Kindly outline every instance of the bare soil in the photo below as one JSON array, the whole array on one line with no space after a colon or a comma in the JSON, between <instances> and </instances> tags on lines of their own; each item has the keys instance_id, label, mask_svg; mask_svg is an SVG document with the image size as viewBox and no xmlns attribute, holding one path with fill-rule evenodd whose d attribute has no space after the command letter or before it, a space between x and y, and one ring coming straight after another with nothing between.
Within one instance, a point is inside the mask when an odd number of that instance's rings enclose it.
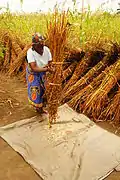
<instances>
[{"instance_id":1,"label":"bare soil","mask_svg":"<svg viewBox=\"0 0 120 180\"><path fill-rule=\"evenodd\" d=\"M27 98L27 88L26 83L23 82L17 77L10 78L5 75L6 74L0 73L0 126L6 125L19 120L32 117L36 115L36 112L29 106ZM5 141L0 138L0 180L41 180L41 179L34 171L30 166L30 165L25 162L23 158L10 147ZM100 122L98 125L107 130L120 136L120 129L112 124L108 122ZM118 172L113 172L110 176L105 179L107 180L120 180L120 173Z\"/></svg>"}]
</instances>

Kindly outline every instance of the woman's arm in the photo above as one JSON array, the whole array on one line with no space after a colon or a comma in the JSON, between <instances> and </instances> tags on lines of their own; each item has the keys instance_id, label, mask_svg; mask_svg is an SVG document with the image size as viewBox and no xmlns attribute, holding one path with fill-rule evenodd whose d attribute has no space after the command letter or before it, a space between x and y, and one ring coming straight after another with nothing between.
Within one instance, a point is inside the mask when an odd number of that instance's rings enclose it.
<instances>
[{"instance_id":1,"label":"woman's arm","mask_svg":"<svg viewBox=\"0 0 120 180\"><path fill-rule=\"evenodd\" d=\"M33 62L29 63L32 70L32 71L37 72L44 72L48 70L48 68L46 67L38 67L36 64L36 62Z\"/></svg>"}]
</instances>

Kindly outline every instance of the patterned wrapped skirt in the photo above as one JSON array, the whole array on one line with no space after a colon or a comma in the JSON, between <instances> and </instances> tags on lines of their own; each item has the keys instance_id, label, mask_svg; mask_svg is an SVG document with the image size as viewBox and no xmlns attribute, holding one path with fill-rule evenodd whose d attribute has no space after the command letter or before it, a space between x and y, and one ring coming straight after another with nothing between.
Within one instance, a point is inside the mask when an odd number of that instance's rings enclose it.
<instances>
[{"instance_id":1,"label":"patterned wrapped skirt","mask_svg":"<svg viewBox=\"0 0 120 180\"><path fill-rule=\"evenodd\" d=\"M32 105L37 108L41 108L43 106L43 102L44 96L43 98L45 91L45 74L47 73L43 72L31 72L27 66L26 71L26 77L28 89L28 99L31 105Z\"/></svg>"}]
</instances>

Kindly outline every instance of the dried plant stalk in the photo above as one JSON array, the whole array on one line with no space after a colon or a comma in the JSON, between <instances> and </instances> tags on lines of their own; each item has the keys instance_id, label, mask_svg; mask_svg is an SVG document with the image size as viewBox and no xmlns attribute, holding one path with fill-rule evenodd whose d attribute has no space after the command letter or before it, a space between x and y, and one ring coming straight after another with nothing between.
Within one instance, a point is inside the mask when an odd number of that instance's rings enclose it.
<instances>
[{"instance_id":1,"label":"dried plant stalk","mask_svg":"<svg viewBox=\"0 0 120 180\"><path fill-rule=\"evenodd\" d=\"M103 79L112 67L112 64L111 66L106 68L100 75L93 79L93 80L90 84L81 90L75 93L72 99L70 101L69 99L68 105L74 109L80 112L83 112L84 108L84 105L87 97L91 97L91 94L98 88L101 83Z\"/></svg>"},{"instance_id":2,"label":"dried plant stalk","mask_svg":"<svg viewBox=\"0 0 120 180\"><path fill-rule=\"evenodd\" d=\"M10 65L11 67L13 63L17 58L17 57L15 53L14 49L11 49L11 56Z\"/></svg>"},{"instance_id":3,"label":"dried plant stalk","mask_svg":"<svg viewBox=\"0 0 120 180\"><path fill-rule=\"evenodd\" d=\"M9 32L5 31L2 35L2 43L3 41L5 48L6 46L6 45L8 41L8 38L10 41L10 37Z\"/></svg>"},{"instance_id":4,"label":"dried plant stalk","mask_svg":"<svg viewBox=\"0 0 120 180\"><path fill-rule=\"evenodd\" d=\"M92 82L92 80L96 77L105 69L107 65L110 65L110 62L111 64L114 58L116 61L116 57L113 58L113 56L115 52L115 51L116 50L112 51L114 49L112 46L111 51L107 56L106 56L91 69L79 80L65 92L63 92L63 94L61 98L62 103L63 102L67 102L67 98L68 99L72 98L77 91L79 91Z\"/></svg>"},{"instance_id":5,"label":"dried plant stalk","mask_svg":"<svg viewBox=\"0 0 120 180\"><path fill-rule=\"evenodd\" d=\"M108 105L102 113L101 111L101 114L99 118L100 119L111 120L115 122L117 124L119 124L120 122L120 86L116 94Z\"/></svg>"},{"instance_id":6,"label":"dried plant stalk","mask_svg":"<svg viewBox=\"0 0 120 180\"><path fill-rule=\"evenodd\" d=\"M76 62L73 62L67 69L63 71L63 80L66 80L67 78L68 77L72 74L77 64Z\"/></svg>"},{"instance_id":7,"label":"dried plant stalk","mask_svg":"<svg viewBox=\"0 0 120 180\"><path fill-rule=\"evenodd\" d=\"M96 65L96 66L91 69L79 80L64 93L63 94L62 98L61 96L61 101L64 102L68 101L67 100L67 99L71 99L74 95L75 93L79 91L92 82L93 79L97 76L104 70L107 65L108 58L107 57L103 57L105 58Z\"/></svg>"},{"instance_id":8,"label":"dried plant stalk","mask_svg":"<svg viewBox=\"0 0 120 180\"><path fill-rule=\"evenodd\" d=\"M100 115L102 111L104 111L105 106L108 99L108 95L109 91L113 88L117 81L120 80L120 58L113 66L106 75L98 89L89 97L86 100L84 108L85 108L84 111L85 112L88 114L91 114L94 119L97 119Z\"/></svg>"},{"instance_id":9,"label":"dried plant stalk","mask_svg":"<svg viewBox=\"0 0 120 180\"><path fill-rule=\"evenodd\" d=\"M2 70L4 61L4 58L0 56L0 72Z\"/></svg>"},{"instance_id":10,"label":"dried plant stalk","mask_svg":"<svg viewBox=\"0 0 120 180\"><path fill-rule=\"evenodd\" d=\"M66 56L65 60L63 64L63 71L65 71L72 63L76 62L76 63L80 62L83 57L84 57L85 53L80 49L69 49L65 48L67 49L65 52L65 56Z\"/></svg>"},{"instance_id":11,"label":"dried plant stalk","mask_svg":"<svg viewBox=\"0 0 120 180\"><path fill-rule=\"evenodd\" d=\"M51 125L51 121L56 120L58 105L59 107L59 100L61 95L62 81L62 67L64 60L64 55L67 38L68 29L67 22L67 14L66 12L62 12L60 15L57 9L55 9L55 11L51 20L48 24L47 29L47 33L48 43L52 54L53 60L53 62L52 63L55 69L55 72L54 72L48 76L47 77L47 81L48 83L46 88L46 92L48 104L49 122L50 127Z\"/></svg>"},{"instance_id":12,"label":"dried plant stalk","mask_svg":"<svg viewBox=\"0 0 120 180\"><path fill-rule=\"evenodd\" d=\"M12 35L13 34L9 32L5 32L3 36L4 43L5 47L7 42L8 42L8 38L9 40L12 44L12 48L13 48L17 56L18 55L21 53L22 49L21 47L25 46L21 44L23 43L21 43L19 38Z\"/></svg>"},{"instance_id":13,"label":"dried plant stalk","mask_svg":"<svg viewBox=\"0 0 120 180\"><path fill-rule=\"evenodd\" d=\"M10 61L11 57L11 41L8 37L6 44L5 51L4 63L3 64L4 68L8 68L9 66Z\"/></svg>"},{"instance_id":14,"label":"dried plant stalk","mask_svg":"<svg viewBox=\"0 0 120 180\"><path fill-rule=\"evenodd\" d=\"M22 42L21 41L19 37L15 37L17 43L22 50L25 48L26 44Z\"/></svg>"},{"instance_id":15,"label":"dried plant stalk","mask_svg":"<svg viewBox=\"0 0 120 180\"><path fill-rule=\"evenodd\" d=\"M90 64L92 60L91 56L93 53L94 52L89 53L91 52L87 53L86 53L84 57L76 67L76 68L71 78L66 85L63 90L63 94L67 91L68 91L69 88L76 83L80 76L82 76L82 75L86 70L87 68Z\"/></svg>"},{"instance_id":16,"label":"dried plant stalk","mask_svg":"<svg viewBox=\"0 0 120 180\"><path fill-rule=\"evenodd\" d=\"M22 50L18 43L13 39L12 42L12 47L14 50L16 55L19 56L17 55L21 54Z\"/></svg>"},{"instance_id":17,"label":"dried plant stalk","mask_svg":"<svg viewBox=\"0 0 120 180\"><path fill-rule=\"evenodd\" d=\"M10 75L14 74L16 71L16 74L19 70L21 66L25 61L25 58L27 51L31 46L31 44L27 45L26 46L21 52L18 56L16 60L15 58L15 60L12 65L11 65L9 70L8 73Z\"/></svg>"}]
</instances>

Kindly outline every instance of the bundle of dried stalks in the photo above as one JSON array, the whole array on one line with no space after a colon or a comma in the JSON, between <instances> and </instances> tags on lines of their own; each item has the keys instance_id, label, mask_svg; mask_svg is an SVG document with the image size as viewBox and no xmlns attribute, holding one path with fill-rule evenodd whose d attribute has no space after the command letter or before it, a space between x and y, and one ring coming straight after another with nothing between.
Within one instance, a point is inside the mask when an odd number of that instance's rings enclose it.
<instances>
[{"instance_id":1,"label":"bundle of dried stalks","mask_svg":"<svg viewBox=\"0 0 120 180\"><path fill-rule=\"evenodd\" d=\"M92 82L92 80L100 74L104 69L115 61L116 61L118 54L118 49L117 51L114 47L114 44L111 48L111 50L109 54L107 55L99 62L91 69L79 80L65 92L63 92L61 99L62 102L67 102L67 99L71 99L77 91L79 91Z\"/></svg>"},{"instance_id":2,"label":"bundle of dried stalks","mask_svg":"<svg viewBox=\"0 0 120 180\"><path fill-rule=\"evenodd\" d=\"M19 45L15 39L12 39L12 47L14 50L16 55L18 56L20 53L21 55L22 49Z\"/></svg>"},{"instance_id":3,"label":"bundle of dried stalks","mask_svg":"<svg viewBox=\"0 0 120 180\"><path fill-rule=\"evenodd\" d=\"M65 48L65 56L66 56L65 60L63 64L63 71L67 69L72 63L77 62L77 63L81 61L81 60L84 56L85 54L82 50L77 48L78 49L71 49L67 48L69 49Z\"/></svg>"},{"instance_id":4,"label":"bundle of dried stalks","mask_svg":"<svg viewBox=\"0 0 120 180\"><path fill-rule=\"evenodd\" d=\"M88 66L89 68L91 63L92 65L93 58L96 54L96 52L94 52L90 51L92 52L87 52L83 58L78 65L77 65L75 70L72 76L66 85L63 89L63 94L69 90L70 87L71 89L71 86L75 84L79 78L83 76L88 70ZM97 57L98 59L100 58L98 57Z\"/></svg>"},{"instance_id":5,"label":"bundle of dried stalks","mask_svg":"<svg viewBox=\"0 0 120 180\"><path fill-rule=\"evenodd\" d=\"M3 71L7 69L7 70L11 68L14 61L16 61L16 59L18 58L18 54L19 56L22 52L22 48L24 47L23 43L21 43L20 38L19 39L16 35L16 38L14 34L13 36L13 33L9 31L5 31L4 33L2 30L1 39L1 43L3 44L5 53L4 54L4 60L2 68Z\"/></svg>"},{"instance_id":6,"label":"bundle of dried stalks","mask_svg":"<svg viewBox=\"0 0 120 180\"><path fill-rule=\"evenodd\" d=\"M89 85L92 80L98 75L103 71L101 70L104 70L107 64L106 62L107 58L105 56L104 59L101 61L94 67L90 70L79 80L64 93L63 94L61 98L61 102L67 102L67 100L72 98L74 95L74 94L78 92L86 86Z\"/></svg>"},{"instance_id":7,"label":"bundle of dried stalks","mask_svg":"<svg viewBox=\"0 0 120 180\"><path fill-rule=\"evenodd\" d=\"M59 107L59 100L61 95L62 85L62 67L64 60L64 55L67 38L68 33L67 18L67 14L66 12L62 12L60 15L57 9L55 9L53 16L48 24L47 29L47 36L49 47L51 51L53 59L53 61L52 63L55 69L55 71L47 76L47 82L46 93L48 105L49 121L49 126L51 126L51 121L56 120L58 105Z\"/></svg>"},{"instance_id":8,"label":"bundle of dried stalks","mask_svg":"<svg viewBox=\"0 0 120 180\"><path fill-rule=\"evenodd\" d=\"M10 65L11 67L13 63L17 58L17 57L13 48L11 50L11 56Z\"/></svg>"},{"instance_id":9,"label":"bundle of dried stalks","mask_svg":"<svg viewBox=\"0 0 120 180\"><path fill-rule=\"evenodd\" d=\"M11 75L16 72L17 74L22 64L25 63L25 59L27 51L31 46L31 44L27 45L26 46L21 52L18 56L17 59L16 58L12 64L9 69L8 74Z\"/></svg>"},{"instance_id":10,"label":"bundle of dried stalks","mask_svg":"<svg viewBox=\"0 0 120 180\"><path fill-rule=\"evenodd\" d=\"M105 110L104 109L108 102L107 103L108 98L108 94L109 92L114 86L117 82L119 79L120 81L120 59L115 63L114 62L113 66L106 75L98 89L90 96L87 98L85 104L84 109L84 113L85 113L92 115L93 118L96 119L100 116L101 112Z\"/></svg>"},{"instance_id":11,"label":"bundle of dried stalks","mask_svg":"<svg viewBox=\"0 0 120 180\"><path fill-rule=\"evenodd\" d=\"M19 54L22 50L23 48L24 50L25 45L26 44L22 43L20 39L17 35L15 37L15 34L9 31L6 31L3 36L4 37L4 41L6 41L6 37L9 38L12 44L12 48L13 48L17 56L18 54L19 56Z\"/></svg>"},{"instance_id":12,"label":"bundle of dried stalks","mask_svg":"<svg viewBox=\"0 0 120 180\"><path fill-rule=\"evenodd\" d=\"M7 31L3 32L1 34L1 41L4 45L5 46L7 45L5 44L9 41L7 40L10 39L10 33Z\"/></svg>"},{"instance_id":13,"label":"bundle of dried stalks","mask_svg":"<svg viewBox=\"0 0 120 180\"><path fill-rule=\"evenodd\" d=\"M69 78L70 74L71 76L77 64L78 63L74 62L69 66L68 67L67 69L63 71L63 81L67 79L68 76Z\"/></svg>"},{"instance_id":14,"label":"bundle of dried stalks","mask_svg":"<svg viewBox=\"0 0 120 180\"><path fill-rule=\"evenodd\" d=\"M119 88L116 94L112 99L111 101L105 109L101 114L99 118L100 119L111 120L115 122L117 124L119 124L120 122L120 85Z\"/></svg>"},{"instance_id":15,"label":"bundle of dried stalks","mask_svg":"<svg viewBox=\"0 0 120 180\"><path fill-rule=\"evenodd\" d=\"M8 69L11 57L11 40L8 38L6 43L5 52L4 60L3 67L6 69Z\"/></svg>"},{"instance_id":16,"label":"bundle of dried stalks","mask_svg":"<svg viewBox=\"0 0 120 180\"><path fill-rule=\"evenodd\" d=\"M26 44L23 42L21 40L17 35L15 38L15 40L22 50L25 48Z\"/></svg>"},{"instance_id":17,"label":"bundle of dried stalks","mask_svg":"<svg viewBox=\"0 0 120 180\"><path fill-rule=\"evenodd\" d=\"M2 69L2 67L4 60L1 56L0 58L0 72Z\"/></svg>"},{"instance_id":18,"label":"bundle of dried stalks","mask_svg":"<svg viewBox=\"0 0 120 180\"><path fill-rule=\"evenodd\" d=\"M14 37L16 36L11 33L13 32L5 31L2 35L3 43L4 41L4 46L6 47L8 40L9 38L9 40L12 44L12 48L13 48L17 56L22 50L21 46L22 48L24 46L18 37Z\"/></svg>"},{"instance_id":19,"label":"bundle of dried stalks","mask_svg":"<svg viewBox=\"0 0 120 180\"><path fill-rule=\"evenodd\" d=\"M99 86L101 83L103 79L112 67L112 64L111 66L106 68L100 75L93 79L93 80L90 84L81 90L75 93L72 99L70 100L69 98L69 103L68 101L69 106L78 111L79 112L83 112L85 104L86 99L87 97L91 97L91 94L96 91L96 90Z\"/></svg>"},{"instance_id":20,"label":"bundle of dried stalks","mask_svg":"<svg viewBox=\"0 0 120 180\"><path fill-rule=\"evenodd\" d=\"M4 71L5 69L6 71L6 65L7 65L10 58L9 45L9 38L8 33L6 33L1 30L0 31L1 35L0 38L0 42L1 46L0 44L0 50L2 54L2 56L0 56L0 70ZM4 63L5 67L3 65Z\"/></svg>"},{"instance_id":21,"label":"bundle of dried stalks","mask_svg":"<svg viewBox=\"0 0 120 180\"><path fill-rule=\"evenodd\" d=\"M92 37L90 36L89 38L83 46L83 48L85 52L88 51L103 51L109 53L111 49L111 47L114 45L112 44L116 44L117 47L118 45L118 44L111 41L103 36L102 37L100 33L99 36L100 37L96 37L93 33Z\"/></svg>"}]
</instances>

